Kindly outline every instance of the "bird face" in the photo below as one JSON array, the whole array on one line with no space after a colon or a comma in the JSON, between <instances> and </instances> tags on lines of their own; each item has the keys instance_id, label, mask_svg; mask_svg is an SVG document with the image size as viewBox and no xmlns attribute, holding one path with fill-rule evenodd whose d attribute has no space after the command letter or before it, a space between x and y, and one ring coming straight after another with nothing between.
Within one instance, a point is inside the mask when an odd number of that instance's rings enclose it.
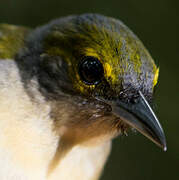
<instances>
[{"instance_id":1,"label":"bird face","mask_svg":"<svg viewBox=\"0 0 179 180\"><path fill-rule=\"evenodd\" d=\"M27 41L27 50L20 57L22 60L18 63L24 63L23 67L35 66L30 73L33 77L35 73L41 86L40 90L51 104L52 108L51 114L60 132L65 129L67 139L73 138L75 143L84 142L91 139L99 137L98 139L105 137L110 138L126 131L128 127L134 127L157 144L165 149L166 145L163 131L159 123L148 102L151 101L155 84L156 85L159 71L150 55L141 42L123 23L115 19L93 14L88 14L79 16L72 16L60 20L56 20L45 26L38 29L30 35ZM28 61L29 57L33 60ZM24 71L29 71L28 68Z\"/></svg>"}]
</instances>

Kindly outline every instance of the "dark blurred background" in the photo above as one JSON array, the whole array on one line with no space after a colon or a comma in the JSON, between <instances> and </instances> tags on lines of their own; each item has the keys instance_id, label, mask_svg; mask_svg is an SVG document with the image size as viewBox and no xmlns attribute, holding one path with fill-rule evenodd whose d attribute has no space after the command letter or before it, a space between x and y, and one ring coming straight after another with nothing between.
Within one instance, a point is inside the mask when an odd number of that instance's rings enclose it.
<instances>
[{"instance_id":1,"label":"dark blurred background","mask_svg":"<svg viewBox=\"0 0 179 180\"><path fill-rule=\"evenodd\" d=\"M33 27L43 24L54 18L73 14L77 14L89 12L95 12L120 19L136 33L143 42L159 66L160 68L160 73L158 86L155 94L156 98L157 114L165 131L167 140L168 148L167 152L164 152L151 142L138 133L130 133L128 137L120 137L114 140L113 149L101 179L104 180L112 180L116 179L123 180L158 180L179 179L179 79L179 38L178 34L179 30L179 1L175 0L92 0L88 1L82 0L0 0L0 22L22 25Z\"/></svg>"}]
</instances>

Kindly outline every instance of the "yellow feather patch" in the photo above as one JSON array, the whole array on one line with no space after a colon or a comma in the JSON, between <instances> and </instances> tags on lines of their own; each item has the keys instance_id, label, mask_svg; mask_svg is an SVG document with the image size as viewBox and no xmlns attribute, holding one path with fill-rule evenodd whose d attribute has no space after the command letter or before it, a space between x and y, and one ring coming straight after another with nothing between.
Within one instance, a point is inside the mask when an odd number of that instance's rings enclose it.
<instances>
[{"instance_id":1,"label":"yellow feather patch","mask_svg":"<svg viewBox=\"0 0 179 180\"><path fill-rule=\"evenodd\" d=\"M99 59L99 58L98 54L93 50L95 49L90 48L86 48L85 50L86 54L85 52L86 56L90 56L95 57Z\"/></svg>"},{"instance_id":2,"label":"yellow feather patch","mask_svg":"<svg viewBox=\"0 0 179 180\"><path fill-rule=\"evenodd\" d=\"M108 64L110 63L105 63L104 67L105 71L105 72L108 77L111 76L112 69L110 65Z\"/></svg>"},{"instance_id":3,"label":"yellow feather patch","mask_svg":"<svg viewBox=\"0 0 179 180\"><path fill-rule=\"evenodd\" d=\"M111 79L109 80L113 82L115 81L117 76L116 75L116 74L112 72L112 68L110 64L106 62L104 65L104 72L107 79Z\"/></svg>"},{"instance_id":4,"label":"yellow feather patch","mask_svg":"<svg viewBox=\"0 0 179 180\"><path fill-rule=\"evenodd\" d=\"M153 83L154 87L157 83L159 74L159 68L157 68L155 72Z\"/></svg>"}]
</instances>

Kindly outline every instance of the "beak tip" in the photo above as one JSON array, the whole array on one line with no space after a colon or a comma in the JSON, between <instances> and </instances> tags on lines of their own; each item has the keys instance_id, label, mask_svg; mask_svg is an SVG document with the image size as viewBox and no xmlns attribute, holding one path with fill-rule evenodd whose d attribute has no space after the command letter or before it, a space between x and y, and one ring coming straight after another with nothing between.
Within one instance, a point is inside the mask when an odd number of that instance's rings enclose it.
<instances>
[{"instance_id":1,"label":"beak tip","mask_svg":"<svg viewBox=\"0 0 179 180\"><path fill-rule=\"evenodd\" d=\"M167 146L165 138L163 141L158 144L163 150L165 153L167 150Z\"/></svg>"},{"instance_id":2,"label":"beak tip","mask_svg":"<svg viewBox=\"0 0 179 180\"><path fill-rule=\"evenodd\" d=\"M162 150L166 152L167 150L167 146L166 139L164 133L161 134L163 135L158 135L158 139L153 141L155 143L161 148L164 149ZM161 128L162 132L163 132L163 131ZM152 139L151 138L151 140L152 140Z\"/></svg>"},{"instance_id":3,"label":"beak tip","mask_svg":"<svg viewBox=\"0 0 179 180\"><path fill-rule=\"evenodd\" d=\"M166 153L167 150L167 146L164 146L163 149Z\"/></svg>"},{"instance_id":4,"label":"beak tip","mask_svg":"<svg viewBox=\"0 0 179 180\"><path fill-rule=\"evenodd\" d=\"M166 142L162 144L164 145L162 147L164 152L165 151L166 152L167 151L167 147Z\"/></svg>"},{"instance_id":5,"label":"beak tip","mask_svg":"<svg viewBox=\"0 0 179 180\"><path fill-rule=\"evenodd\" d=\"M160 144L164 152L165 151L166 153L167 149L167 145L165 135L162 128L161 127L162 135L160 137Z\"/></svg>"}]
</instances>

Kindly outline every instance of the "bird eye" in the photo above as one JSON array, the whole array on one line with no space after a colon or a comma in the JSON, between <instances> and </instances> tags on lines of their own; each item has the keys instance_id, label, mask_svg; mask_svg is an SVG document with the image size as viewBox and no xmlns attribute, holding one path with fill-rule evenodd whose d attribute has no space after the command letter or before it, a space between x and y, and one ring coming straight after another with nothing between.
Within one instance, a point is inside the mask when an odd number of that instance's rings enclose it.
<instances>
[{"instance_id":1,"label":"bird eye","mask_svg":"<svg viewBox=\"0 0 179 180\"><path fill-rule=\"evenodd\" d=\"M82 81L89 85L94 85L98 84L101 80L103 76L104 72L103 66L102 65L100 61L96 58L89 56L87 57L86 57L80 62L79 67L79 74Z\"/></svg>"}]
</instances>

